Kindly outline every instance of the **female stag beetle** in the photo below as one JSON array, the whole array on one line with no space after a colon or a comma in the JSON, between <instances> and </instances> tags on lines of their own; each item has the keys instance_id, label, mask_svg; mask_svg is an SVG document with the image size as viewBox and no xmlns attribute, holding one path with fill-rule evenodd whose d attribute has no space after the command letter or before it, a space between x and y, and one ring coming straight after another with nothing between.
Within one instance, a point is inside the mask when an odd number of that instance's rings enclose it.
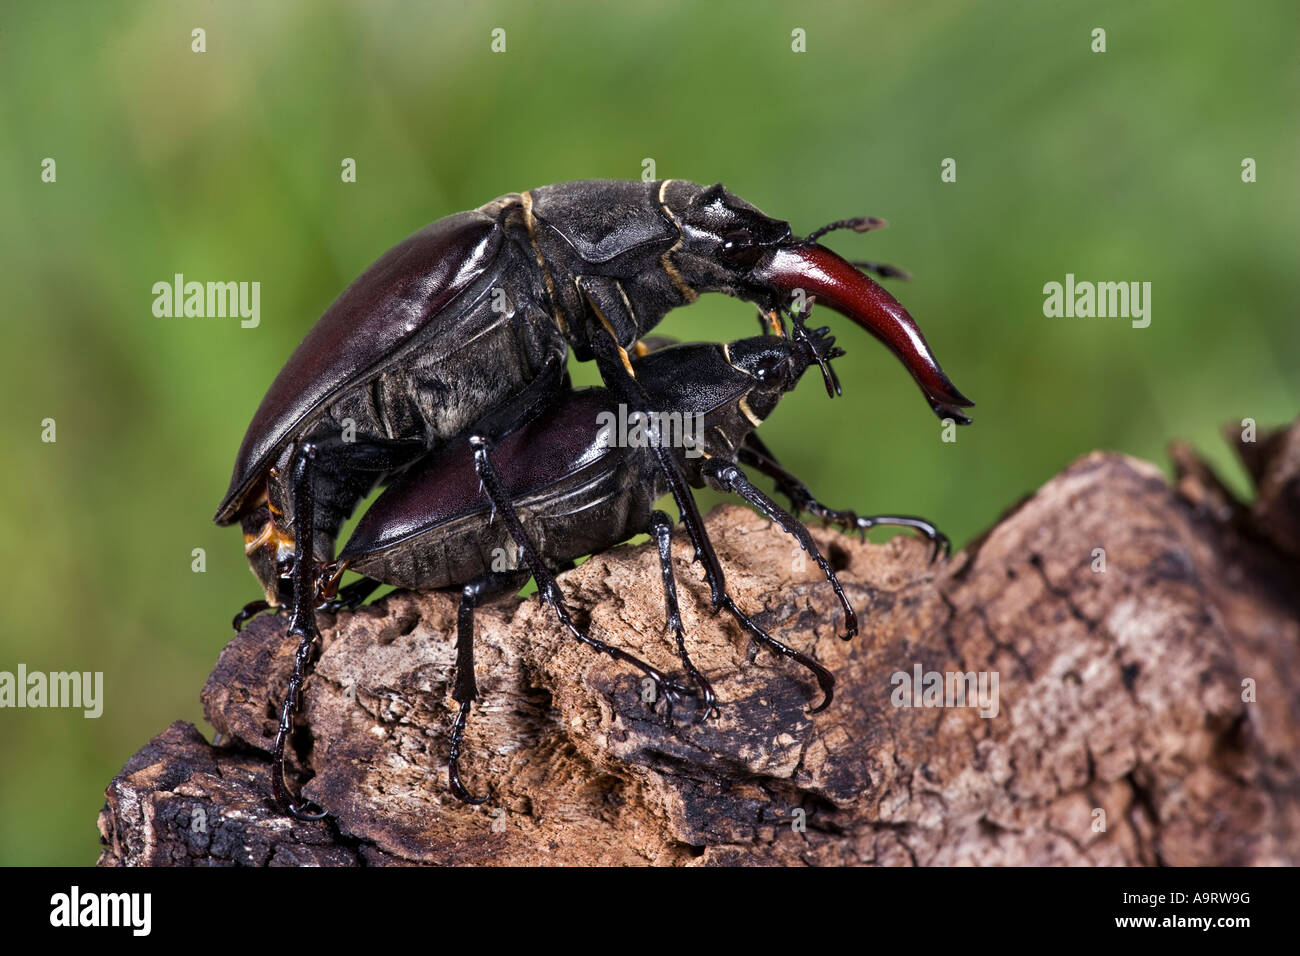
<instances>
[{"instance_id":1,"label":"female stag beetle","mask_svg":"<svg viewBox=\"0 0 1300 956\"><path fill-rule=\"evenodd\" d=\"M803 238L721 187L669 181L580 181L505 195L479 208L435 221L384 254L342 293L305 337L266 393L241 444L230 485L214 519L219 524L241 523L249 561L266 594L237 618L267 607L290 607L289 635L299 637L298 659L305 661L318 634L314 620L316 566L330 560L341 524L366 494L457 435L486 447L514 429L537 402L564 390L568 346L582 360L594 358L612 395L638 414L656 412L631 363L641 338L671 310L707 292L722 292L758 305L774 334L784 334L783 313L798 290L850 318L883 341L908 368L937 414L965 423L961 408L972 405L947 379L907 310L865 274L815 240L835 229L867 230L879 220L839 220ZM705 570L714 608L722 607L726 584L679 462L658 444L654 454ZM764 448L753 452L781 469Z\"/></svg>"},{"instance_id":2,"label":"female stag beetle","mask_svg":"<svg viewBox=\"0 0 1300 956\"><path fill-rule=\"evenodd\" d=\"M571 616L553 573L582 556L602 551L647 531L657 542L668 620L683 668L698 691L705 717L716 710L716 693L687 653L670 550L672 520L653 506L668 488L647 441L616 445L603 423L618 405L608 389L569 391L490 450L455 442L431 454L396 480L367 510L335 563L322 571L322 594L328 596L346 569L372 580L405 588L459 591L457 669L452 698L460 705L452 728L448 769L450 787L462 800L477 803L460 782L458 762L471 703L477 698L473 645L475 607L491 595L516 593L529 576L572 636L585 645L631 664L653 681L671 719L672 707L689 688L673 683L658 670L618 648L589 636ZM833 588L843 610L845 640L857 633L856 615L832 569L803 525L752 484L735 460L744 441L814 361L827 371L829 360L841 355L824 328L811 333L797 324L794 340L767 336L730 343L676 345L633 360L633 370L656 406L702 426L691 442L672 442L672 452L692 485L733 492L781 526L812 556ZM724 606L756 642L800 663L813 673L824 695L816 711L831 704L834 676L813 659L777 640L738 608L724 592Z\"/></svg>"}]
</instances>

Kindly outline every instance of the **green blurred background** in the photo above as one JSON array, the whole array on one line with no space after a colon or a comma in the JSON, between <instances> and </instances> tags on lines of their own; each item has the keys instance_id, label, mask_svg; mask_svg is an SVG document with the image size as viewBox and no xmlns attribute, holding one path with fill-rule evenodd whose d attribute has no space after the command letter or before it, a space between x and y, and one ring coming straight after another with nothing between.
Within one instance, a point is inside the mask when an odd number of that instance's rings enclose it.
<instances>
[{"instance_id":1,"label":"green blurred background","mask_svg":"<svg viewBox=\"0 0 1300 956\"><path fill-rule=\"evenodd\" d=\"M178 717L203 723L197 694L229 633L231 612L258 594L236 530L211 525L242 434L266 387L305 331L348 281L385 249L427 222L510 191L582 177L638 178L648 156L660 176L717 182L804 232L834 218L869 213L890 219L887 232L832 237L841 253L905 265L915 281L891 286L916 317L953 380L979 405L952 445L899 365L869 337L828 315L850 354L837 364L847 395L833 404L811 379L764 427L764 438L832 505L926 514L962 544L1069 462L1092 448L1113 448L1160 462L1170 437L1188 437L1244 494L1247 482L1216 433L1225 420L1290 421L1300 409L1297 253L1297 5L1293 3L814 3L189 3L6 4L0 16L0 279L4 300L2 552L7 558L0 669L104 671L106 707L98 721L68 710L0 711L0 863L92 863L98 851L94 822L106 783L136 749ZM1152 282L1152 326L1138 331L1121 319L1045 319L1042 286L1070 272L1081 279ZM261 281L261 327L244 330L235 319L154 318L152 284L179 272L195 280ZM660 330L682 338L731 339L755 333L753 308L715 295L670 316ZM357 159L358 182L340 182L342 158ZM1258 183L1241 182L1243 157L1258 161ZM957 183L939 181L944 157L957 159ZM57 419L57 443L41 442L41 419ZM490 30L506 29L506 53L490 52ZM1107 52L1091 53L1092 28L1106 28ZM191 53L192 28L205 28L207 53ZM40 181L43 158L57 160L57 182ZM792 53L792 29L806 30L807 53ZM206 549L207 572L191 571L192 549Z\"/></svg>"}]
</instances>

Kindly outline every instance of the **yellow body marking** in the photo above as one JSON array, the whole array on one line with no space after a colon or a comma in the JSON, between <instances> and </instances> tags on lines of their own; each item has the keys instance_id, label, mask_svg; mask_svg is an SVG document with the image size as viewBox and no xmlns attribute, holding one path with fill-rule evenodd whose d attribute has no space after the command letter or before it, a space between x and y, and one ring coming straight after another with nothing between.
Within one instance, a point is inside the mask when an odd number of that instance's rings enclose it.
<instances>
[{"instance_id":1,"label":"yellow body marking","mask_svg":"<svg viewBox=\"0 0 1300 956\"><path fill-rule=\"evenodd\" d=\"M521 198L529 240L535 254L536 260L543 273L545 284L553 306L553 319L561 332L567 336L568 326L562 311L551 274L545 262L536 239L535 222L532 210L533 202L530 190L521 194Z\"/></svg>"}]
</instances>

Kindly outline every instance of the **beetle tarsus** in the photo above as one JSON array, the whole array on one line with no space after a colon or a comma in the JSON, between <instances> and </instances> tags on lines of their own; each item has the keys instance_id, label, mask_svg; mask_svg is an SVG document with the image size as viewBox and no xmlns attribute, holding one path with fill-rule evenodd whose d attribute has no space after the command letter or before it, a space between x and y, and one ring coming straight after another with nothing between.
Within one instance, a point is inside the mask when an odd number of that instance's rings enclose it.
<instances>
[{"instance_id":1,"label":"beetle tarsus","mask_svg":"<svg viewBox=\"0 0 1300 956\"><path fill-rule=\"evenodd\" d=\"M298 634L300 641L295 656L295 662L287 693L283 703L272 755L272 784L275 800L281 808L297 819L307 821L324 819L328 812L316 807L308 801L300 802L292 796L287 781L286 748L292 729L294 716L299 706L301 688L305 678L306 669L318 638L314 623L296 623L290 627L290 636ZM306 621L311 622L309 610Z\"/></svg>"},{"instance_id":2,"label":"beetle tarsus","mask_svg":"<svg viewBox=\"0 0 1300 956\"><path fill-rule=\"evenodd\" d=\"M833 699L835 678L827 669L809 656L795 650L772 636L749 618L737 606L728 594L724 599L723 606L755 640L755 646L760 645L765 646L795 661L810 671L814 676L824 696L820 704L809 709L809 713L817 713L829 707ZM750 660L755 659L751 653Z\"/></svg>"},{"instance_id":3,"label":"beetle tarsus","mask_svg":"<svg viewBox=\"0 0 1300 956\"><path fill-rule=\"evenodd\" d=\"M469 805L481 805L487 801L488 796L474 796L462 783L459 773L459 761L464 732L472 702L464 701L460 705L451 730L448 769L449 786L458 799Z\"/></svg>"},{"instance_id":4,"label":"beetle tarsus","mask_svg":"<svg viewBox=\"0 0 1300 956\"><path fill-rule=\"evenodd\" d=\"M858 623L856 613L843 590L834 571L823 555L805 526L752 484L738 465L711 461L704 471L706 478L711 480L719 489L735 493L796 539L802 549L812 556L832 587L843 609L845 617L845 633L841 636L843 640L849 640L858 633Z\"/></svg>"},{"instance_id":5,"label":"beetle tarsus","mask_svg":"<svg viewBox=\"0 0 1300 956\"><path fill-rule=\"evenodd\" d=\"M460 705L451 729L448 768L449 786L456 797L464 803L471 805L480 805L487 801L487 796L474 796L462 783L459 771L459 761L464 731L472 704L468 700Z\"/></svg>"},{"instance_id":6,"label":"beetle tarsus","mask_svg":"<svg viewBox=\"0 0 1300 956\"><path fill-rule=\"evenodd\" d=\"M483 804L489 797L475 797L463 784L460 778L459 760L462 754L464 734L472 704L478 697L474 660L474 614L484 595L520 586L523 582L518 574L490 572L469 582L461 589L457 617L457 652L456 675L452 697L460 705L451 729L448 764L448 776L450 788L461 801L473 805Z\"/></svg>"},{"instance_id":7,"label":"beetle tarsus","mask_svg":"<svg viewBox=\"0 0 1300 956\"><path fill-rule=\"evenodd\" d=\"M664 512L657 510L650 515L650 532L656 541L665 596L668 628L674 635L680 659L688 675L698 686L703 707L700 719L719 716L716 694L710 682L696 667L690 657L685 644L685 633L681 618L672 563L671 546L672 521ZM668 708L671 717L671 699Z\"/></svg>"},{"instance_id":8,"label":"beetle tarsus","mask_svg":"<svg viewBox=\"0 0 1300 956\"><path fill-rule=\"evenodd\" d=\"M272 610L271 605L265 600L256 600L245 605L233 618L232 625L235 632L239 633L246 622L261 613ZM274 609L278 613L280 608Z\"/></svg>"},{"instance_id":9,"label":"beetle tarsus","mask_svg":"<svg viewBox=\"0 0 1300 956\"><path fill-rule=\"evenodd\" d=\"M282 808L296 818L305 821L322 819L328 814L323 809L311 810L312 804L294 799L288 787L286 751L308 666L319 636L314 617L316 578L312 560L314 498L312 478L317 449L310 443L303 443L296 450L292 459L290 485L294 508L295 556L293 575L293 600L288 637L299 637L292 673L284 700L273 748L272 782L275 799Z\"/></svg>"},{"instance_id":10,"label":"beetle tarsus","mask_svg":"<svg viewBox=\"0 0 1300 956\"><path fill-rule=\"evenodd\" d=\"M851 511L837 512L827 509L829 520L835 523L842 523L857 530L864 536L869 529L880 526L902 527L915 530L928 541L931 547L929 561L932 565L942 554L946 561L951 555L951 543L949 538L928 520L916 516L892 515L859 516Z\"/></svg>"},{"instance_id":11,"label":"beetle tarsus","mask_svg":"<svg viewBox=\"0 0 1300 956\"><path fill-rule=\"evenodd\" d=\"M755 433L749 433L739 451L739 460L773 479L779 492L789 499L793 512L810 514L827 525L836 527L845 532L857 532L863 536L869 529L880 526L892 526L908 528L916 531L931 544L930 563L936 561L941 553L947 558L951 553L951 543L948 537L929 521L916 516L892 515L860 516L852 510L834 509L824 505L813 496L805 484L780 464L762 440Z\"/></svg>"},{"instance_id":12,"label":"beetle tarsus","mask_svg":"<svg viewBox=\"0 0 1300 956\"><path fill-rule=\"evenodd\" d=\"M655 686L655 700L665 696L669 702L691 693L690 689L670 680L656 668L625 651L588 635L576 624L565 603L563 595L553 575L539 556L514 510L513 504L503 490L489 455L491 444L483 435L473 435L469 439L474 461L474 466L484 492L503 521L523 560L537 584L538 592L551 608L562 624L576 640L592 649L629 664L650 678Z\"/></svg>"}]
</instances>

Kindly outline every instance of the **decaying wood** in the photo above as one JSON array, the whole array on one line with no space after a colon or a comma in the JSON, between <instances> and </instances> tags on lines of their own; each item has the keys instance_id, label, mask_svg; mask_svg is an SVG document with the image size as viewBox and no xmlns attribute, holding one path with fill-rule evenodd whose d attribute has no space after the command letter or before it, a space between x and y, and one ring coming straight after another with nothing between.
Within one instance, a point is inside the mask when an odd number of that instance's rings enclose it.
<instances>
[{"instance_id":1,"label":"decaying wood","mask_svg":"<svg viewBox=\"0 0 1300 956\"><path fill-rule=\"evenodd\" d=\"M1260 490L1254 505L1242 506L1186 448L1174 446L1174 488L1152 464L1095 452L1058 475L948 564L928 565L924 545L904 536L880 546L817 530L863 622L863 634L848 644L836 637L842 615L813 563L797 561L789 539L750 511L725 506L707 520L737 601L780 639L812 653L837 676L837 699L826 712L807 714L819 695L806 671L763 650L756 653L730 619L708 613L706 589L683 541L675 553L690 648L724 700L720 719L699 723L689 702L669 720L642 699L642 683L628 667L577 646L535 599L510 599L481 609L477 645L481 701L471 718L465 774L472 789L492 795L483 807L464 806L447 792L446 765L456 601L444 594L399 594L326 624L323 651L307 685L296 756L305 795L331 811L330 820L307 824L283 817L269 802L268 750L293 653L280 619L258 619L225 649L202 697L223 744L213 747L191 724L175 723L140 751L112 783L100 822L104 865L173 864L1216 864L1300 864L1300 428L1299 424L1241 449ZM653 551L627 547L594 558L560 580L592 632L678 674ZM921 671L997 674L997 716L970 706L899 707L893 676Z\"/></svg>"}]
</instances>

